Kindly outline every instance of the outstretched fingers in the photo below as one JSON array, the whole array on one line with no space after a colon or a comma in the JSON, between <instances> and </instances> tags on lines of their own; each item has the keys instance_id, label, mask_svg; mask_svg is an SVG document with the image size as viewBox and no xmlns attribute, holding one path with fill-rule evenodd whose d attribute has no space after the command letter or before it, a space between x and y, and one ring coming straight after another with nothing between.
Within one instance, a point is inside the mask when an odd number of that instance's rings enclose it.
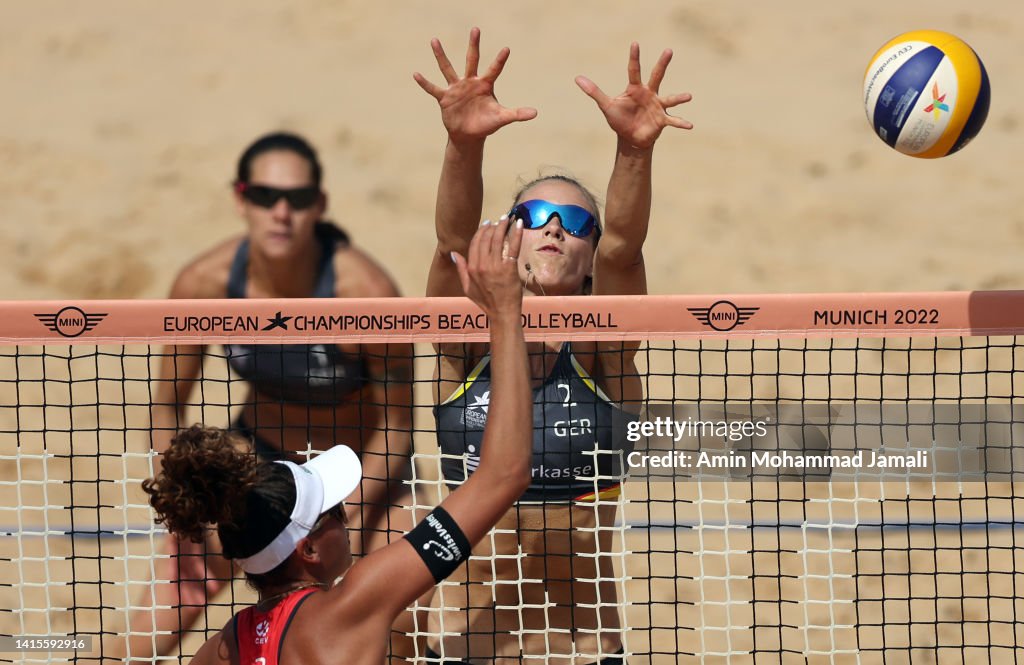
<instances>
[{"instance_id":1,"label":"outstretched fingers","mask_svg":"<svg viewBox=\"0 0 1024 665\"><path fill-rule=\"evenodd\" d=\"M433 38L431 41L432 50L440 70L446 81L450 84L458 80L458 76L455 70L447 56L439 39Z\"/></svg>"},{"instance_id":2,"label":"outstretched fingers","mask_svg":"<svg viewBox=\"0 0 1024 665\"><path fill-rule=\"evenodd\" d=\"M417 84L426 92L439 101L444 93L443 89L426 79L423 75L418 72L414 72L413 77Z\"/></svg>"},{"instance_id":3,"label":"outstretched fingers","mask_svg":"<svg viewBox=\"0 0 1024 665\"><path fill-rule=\"evenodd\" d=\"M670 63L673 55L672 49L665 49L660 55L658 60L652 70L648 83L648 88L655 93L658 93L669 63Z\"/></svg>"},{"instance_id":4,"label":"outstretched fingers","mask_svg":"<svg viewBox=\"0 0 1024 665\"><path fill-rule=\"evenodd\" d=\"M599 86L585 76L580 75L576 77L575 82L581 90L596 102L599 108L605 108L610 101L609 96L602 91Z\"/></svg>"},{"instance_id":5,"label":"outstretched fingers","mask_svg":"<svg viewBox=\"0 0 1024 665\"><path fill-rule=\"evenodd\" d=\"M475 27L471 29L469 44L467 49L465 77L473 77L477 75L480 52L480 29Z\"/></svg>"},{"instance_id":6,"label":"outstretched fingers","mask_svg":"<svg viewBox=\"0 0 1024 665\"><path fill-rule=\"evenodd\" d=\"M688 102L692 100L692 95L689 93L680 93L661 98L662 108L668 109ZM673 127L684 129L693 129L693 124L687 120L670 115L666 112L665 116L667 124Z\"/></svg>"},{"instance_id":7,"label":"outstretched fingers","mask_svg":"<svg viewBox=\"0 0 1024 665\"><path fill-rule=\"evenodd\" d=\"M639 56L639 44L633 41L630 47L629 61L627 67L628 81L630 85L641 85L641 70Z\"/></svg>"},{"instance_id":8,"label":"outstretched fingers","mask_svg":"<svg viewBox=\"0 0 1024 665\"><path fill-rule=\"evenodd\" d=\"M692 94L688 93L678 93L661 98L661 102L664 108L671 108L690 101L692 100Z\"/></svg>"},{"instance_id":9,"label":"outstretched fingers","mask_svg":"<svg viewBox=\"0 0 1024 665\"><path fill-rule=\"evenodd\" d=\"M494 60L482 76L483 79L493 84L502 72L509 57L511 50L507 47L503 47L498 53Z\"/></svg>"},{"instance_id":10,"label":"outstretched fingers","mask_svg":"<svg viewBox=\"0 0 1024 665\"><path fill-rule=\"evenodd\" d=\"M515 122L527 121L536 117L538 113L536 109L529 107L521 107L513 109L502 108L501 115L503 125Z\"/></svg>"},{"instance_id":11,"label":"outstretched fingers","mask_svg":"<svg viewBox=\"0 0 1024 665\"><path fill-rule=\"evenodd\" d=\"M693 124L687 120L666 114L665 116L667 125L681 129L693 129Z\"/></svg>"}]
</instances>

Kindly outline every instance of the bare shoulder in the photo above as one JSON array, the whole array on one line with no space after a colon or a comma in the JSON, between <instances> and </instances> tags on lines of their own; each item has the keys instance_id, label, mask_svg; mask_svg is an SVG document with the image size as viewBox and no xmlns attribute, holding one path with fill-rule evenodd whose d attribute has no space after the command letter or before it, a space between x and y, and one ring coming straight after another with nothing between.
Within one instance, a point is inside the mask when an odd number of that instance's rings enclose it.
<instances>
[{"instance_id":1,"label":"bare shoulder","mask_svg":"<svg viewBox=\"0 0 1024 665\"><path fill-rule=\"evenodd\" d=\"M217 245L193 259L179 272L171 289L170 298L225 298L227 293L227 284L231 266L238 248L245 236L236 236Z\"/></svg>"},{"instance_id":2,"label":"bare shoulder","mask_svg":"<svg viewBox=\"0 0 1024 665\"><path fill-rule=\"evenodd\" d=\"M216 665L224 663L237 663L237 655L232 647L236 642L234 632L234 621L230 620L223 629L203 644L191 661L193 665Z\"/></svg>"},{"instance_id":3,"label":"bare shoulder","mask_svg":"<svg viewBox=\"0 0 1024 665\"><path fill-rule=\"evenodd\" d=\"M392 618L381 612L375 612L378 603L355 602L354 594L340 589L351 574L351 570L340 584L326 593L314 593L302 604L290 626L284 652L298 662L324 662L324 654L330 654L332 662L345 662L355 643L360 645L359 651L381 651L386 644ZM379 588L371 592L379 597Z\"/></svg>"},{"instance_id":4,"label":"bare shoulder","mask_svg":"<svg viewBox=\"0 0 1024 665\"><path fill-rule=\"evenodd\" d=\"M339 243L335 251L334 264L336 277L335 292L338 297L393 297L401 295L394 280L382 264L358 247L350 243Z\"/></svg>"}]
</instances>

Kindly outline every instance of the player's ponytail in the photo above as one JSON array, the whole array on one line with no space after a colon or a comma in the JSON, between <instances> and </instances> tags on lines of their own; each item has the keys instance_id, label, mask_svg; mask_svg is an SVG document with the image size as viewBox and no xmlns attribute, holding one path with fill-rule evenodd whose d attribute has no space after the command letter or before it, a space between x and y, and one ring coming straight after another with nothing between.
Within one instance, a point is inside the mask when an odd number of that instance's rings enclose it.
<instances>
[{"instance_id":1,"label":"player's ponytail","mask_svg":"<svg viewBox=\"0 0 1024 665\"><path fill-rule=\"evenodd\" d=\"M158 515L157 520L178 536L198 543L203 541L206 529L216 523L226 558L243 558L251 556L266 546L287 526L295 500L294 482L288 469L282 465L262 463L250 452L245 451L245 442L229 432L216 428L194 425L176 436L163 456L161 473L143 482L143 489L150 497L150 503Z\"/></svg>"}]
</instances>

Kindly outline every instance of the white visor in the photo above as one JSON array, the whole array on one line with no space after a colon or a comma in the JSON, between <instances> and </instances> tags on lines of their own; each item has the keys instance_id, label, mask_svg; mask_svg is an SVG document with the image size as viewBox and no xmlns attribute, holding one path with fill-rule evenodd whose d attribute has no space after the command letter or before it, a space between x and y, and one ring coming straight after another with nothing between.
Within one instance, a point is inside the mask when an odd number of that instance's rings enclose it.
<instances>
[{"instance_id":1,"label":"white visor","mask_svg":"<svg viewBox=\"0 0 1024 665\"><path fill-rule=\"evenodd\" d=\"M288 461L275 462L287 466L293 474L296 492L296 501L287 527L267 546L251 557L236 560L246 573L261 574L271 571L287 559L294 551L299 541L308 536L319 517L331 508L339 504L358 487L362 474L360 461L352 449L343 445L337 445L300 466Z\"/></svg>"}]
</instances>

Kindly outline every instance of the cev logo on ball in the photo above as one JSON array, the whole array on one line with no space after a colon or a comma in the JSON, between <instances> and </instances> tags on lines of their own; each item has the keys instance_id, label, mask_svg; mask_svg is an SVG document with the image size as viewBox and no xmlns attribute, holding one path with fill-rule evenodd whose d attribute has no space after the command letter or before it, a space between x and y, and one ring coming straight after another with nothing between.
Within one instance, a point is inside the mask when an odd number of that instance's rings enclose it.
<instances>
[{"instance_id":1,"label":"cev logo on ball","mask_svg":"<svg viewBox=\"0 0 1024 665\"><path fill-rule=\"evenodd\" d=\"M925 113L934 113L935 120L938 120L942 111L950 112L950 108L944 101L946 97L946 93L940 94L938 84L934 82L932 90L933 103L924 108Z\"/></svg>"}]
</instances>

